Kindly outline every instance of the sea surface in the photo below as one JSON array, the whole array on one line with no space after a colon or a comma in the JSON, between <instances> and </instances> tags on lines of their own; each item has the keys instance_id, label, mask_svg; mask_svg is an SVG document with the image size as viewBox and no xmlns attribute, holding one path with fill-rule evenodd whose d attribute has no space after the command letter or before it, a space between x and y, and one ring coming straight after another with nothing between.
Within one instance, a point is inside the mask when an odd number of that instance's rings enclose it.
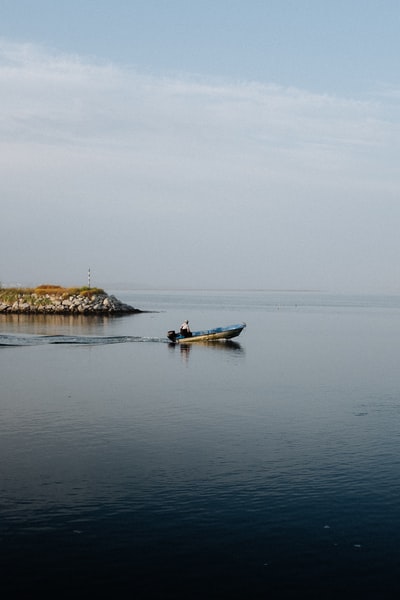
<instances>
[{"instance_id":1,"label":"sea surface","mask_svg":"<svg viewBox=\"0 0 400 600\"><path fill-rule=\"evenodd\" d=\"M120 317L55 317L0 316L0 552L1 588L3 598L30 598L37 593L52 593L54 597L82 598L103 593L114 598L299 598L395 598L400 590L400 296L332 295L312 292L112 291L118 298L148 312ZM167 330L176 329L187 318L193 330L246 322L248 326L236 340L211 344L171 345L166 337Z\"/></svg>"}]
</instances>

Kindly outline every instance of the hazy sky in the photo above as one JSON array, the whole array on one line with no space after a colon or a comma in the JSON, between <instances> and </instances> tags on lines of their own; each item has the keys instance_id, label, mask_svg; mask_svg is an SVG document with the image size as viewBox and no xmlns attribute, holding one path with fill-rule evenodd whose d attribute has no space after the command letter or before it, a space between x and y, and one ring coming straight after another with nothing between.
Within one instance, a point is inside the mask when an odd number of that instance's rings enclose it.
<instances>
[{"instance_id":1,"label":"hazy sky","mask_svg":"<svg viewBox=\"0 0 400 600\"><path fill-rule=\"evenodd\" d=\"M90 265L93 285L117 287L122 283L151 287L321 289L331 291L400 292L400 1L391 0L0 0L0 282L28 285L44 283L85 284Z\"/></svg>"}]
</instances>

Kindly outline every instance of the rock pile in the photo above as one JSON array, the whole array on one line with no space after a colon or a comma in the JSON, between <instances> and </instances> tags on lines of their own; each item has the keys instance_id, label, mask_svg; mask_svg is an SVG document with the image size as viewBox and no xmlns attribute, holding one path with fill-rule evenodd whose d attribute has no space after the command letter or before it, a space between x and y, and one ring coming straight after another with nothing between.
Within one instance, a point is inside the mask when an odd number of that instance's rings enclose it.
<instances>
[{"instance_id":1,"label":"rock pile","mask_svg":"<svg viewBox=\"0 0 400 600\"><path fill-rule=\"evenodd\" d=\"M18 299L11 304L8 304L0 301L0 313L35 314L63 314L112 315L130 313L139 313L143 311L123 303L114 296L105 293L101 294L84 295L76 294L65 297L49 294L44 295L32 293L29 297L25 296Z\"/></svg>"}]
</instances>

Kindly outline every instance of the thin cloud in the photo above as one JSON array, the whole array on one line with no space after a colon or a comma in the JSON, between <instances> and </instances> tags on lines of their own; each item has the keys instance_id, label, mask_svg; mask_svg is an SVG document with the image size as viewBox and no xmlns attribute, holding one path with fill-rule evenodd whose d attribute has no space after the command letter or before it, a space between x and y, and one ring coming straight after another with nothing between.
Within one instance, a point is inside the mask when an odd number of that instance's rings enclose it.
<instances>
[{"instance_id":1,"label":"thin cloud","mask_svg":"<svg viewBox=\"0 0 400 600\"><path fill-rule=\"evenodd\" d=\"M324 255L335 261L327 247L329 238L333 248L344 231L343 213L356 220L359 201L369 205L365 228L359 234L359 247L366 252L368 235L375 228L374 210L378 203L394 201L398 197L399 177L395 158L398 154L399 124L382 95L366 98L340 98L272 84L208 80L191 76L155 77L124 66L60 54L38 46L1 41L0 46L0 172L3 194L3 223L2 244L9 248L18 234L28 233L34 221L57 229L57 243L75 236L82 240L82 252L89 256L97 250L107 279L115 274L115 252L122 260L126 252L140 252L151 236L158 239L138 277L144 282L146 273L171 269L171 263L188 265L189 270L197 265L197 284L209 286L207 263L212 265L223 248L218 243L219 224L229 216L229 236L243 240L241 247L230 246L233 260L245 274L245 284L258 286L263 253L271 254L282 242L281 231L285 231L285 251L265 278L275 278L277 286L326 284L326 270L315 257ZM313 273L302 279L292 268L302 262L301 248L307 265L314 264ZM208 234L193 243L184 229L189 222ZM115 240L113 261L100 242L102 230L107 232L107 239ZM174 234L188 242L183 257L173 242ZM34 248L41 262L46 261L46 244ZM23 250L15 249L15 261L23 264ZM64 271L77 267L65 259ZM246 257L245 247L251 256L259 256L258 263ZM15 221L15 206L19 207L20 218ZM351 253L348 245L340 253ZM325 213L315 207L326 206ZM79 215L79 222L70 215Z\"/></svg>"},{"instance_id":2,"label":"thin cloud","mask_svg":"<svg viewBox=\"0 0 400 600\"><path fill-rule=\"evenodd\" d=\"M182 79L148 77L131 69L109 64L100 64L76 57L58 55L29 44L11 44L3 41L0 45L0 83L2 87L1 107L2 111L1 125L3 134L17 131L20 137L30 139L45 134L54 141L84 143L135 144L138 135L148 135L150 139L155 132L164 138L182 142L195 136L199 143L203 141L205 146L212 140L221 147L235 140L259 141L261 147L271 147L280 139L280 146L300 147L316 142L334 147L375 145L378 133L385 136L385 129L377 133L382 116L382 107L376 102L339 98L309 93L307 91L249 82L225 83L199 81L189 77Z\"/></svg>"}]
</instances>

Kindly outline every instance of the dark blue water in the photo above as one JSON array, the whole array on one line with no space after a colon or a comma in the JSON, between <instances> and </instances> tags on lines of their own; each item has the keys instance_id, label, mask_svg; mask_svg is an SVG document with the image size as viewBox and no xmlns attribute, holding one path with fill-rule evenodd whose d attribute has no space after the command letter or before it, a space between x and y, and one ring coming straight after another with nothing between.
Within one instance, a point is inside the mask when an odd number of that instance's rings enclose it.
<instances>
[{"instance_id":1,"label":"dark blue water","mask_svg":"<svg viewBox=\"0 0 400 600\"><path fill-rule=\"evenodd\" d=\"M102 592L116 597L157 598L255 598L278 597L394 597L399 592L400 504L400 299L396 297L355 297L314 294L249 292L115 292L120 299L153 312L116 318L38 318L0 316L0 459L0 562L4 597L31 597L35 591L80 597ZM247 321L246 331L232 342L185 347L169 345L165 332L178 326L187 317L194 330Z\"/></svg>"}]
</instances>

